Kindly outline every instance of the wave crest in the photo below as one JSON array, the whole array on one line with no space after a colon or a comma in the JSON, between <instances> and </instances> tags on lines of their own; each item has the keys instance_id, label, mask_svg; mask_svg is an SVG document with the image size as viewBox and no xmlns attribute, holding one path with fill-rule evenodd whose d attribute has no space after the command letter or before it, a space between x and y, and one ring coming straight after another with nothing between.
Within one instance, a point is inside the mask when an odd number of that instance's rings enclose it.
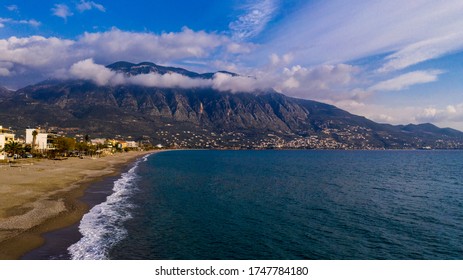
<instances>
[{"instance_id":1,"label":"wave crest","mask_svg":"<svg viewBox=\"0 0 463 280\"><path fill-rule=\"evenodd\" d=\"M88 213L84 215L79 226L79 230L83 237L79 241L67 248L72 260L95 260L108 259L109 250L117 243L127 236L127 230L123 227L124 222L131 218L131 210L134 206L126 201L131 195L136 187L136 181L138 177L136 173L136 169L141 161L146 161L149 155L145 155L142 159L138 160L130 170L122 174L120 178L114 182L113 193L107 197L106 201L92 208Z\"/></svg>"}]
</instances>

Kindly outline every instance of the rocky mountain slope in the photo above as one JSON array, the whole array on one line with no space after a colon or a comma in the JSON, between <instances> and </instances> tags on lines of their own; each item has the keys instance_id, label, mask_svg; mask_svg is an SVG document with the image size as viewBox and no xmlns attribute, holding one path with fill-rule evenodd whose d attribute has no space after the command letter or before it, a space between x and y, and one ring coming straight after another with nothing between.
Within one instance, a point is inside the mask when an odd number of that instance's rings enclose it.
<instances>
[{"instance_id":1,"label":"rocky mountain slope","mask_svg":"<svg viewBox=\"0 0 463 280\"><path fill-rule=\"evenodd\" d=\"M88 134L92 137L112 137L116 135L137 140L143 139L169 146L213 148L328 148L351 149L390 148L463 148L463 133L452 129L441 129L431 124L396 126L376 123L363 117L357 116L330 105L308 100L292 98L271 90L253 93L236 93L222 92L209 88L193 88L189 89L144 87L133 85L99 86L89 81L79 80L69 80L64 81L50 80L23 88L13 93L0 93L0 123L18 130L39 125L81 135ZM118 62L107 66L111 70L121 72L128 76L155 72L161 74L172 72L199 79L210 79L215 73L200 74L179 68L159 66L151 63L134 64L125 62Z\"/></svg>"}]
</instances>

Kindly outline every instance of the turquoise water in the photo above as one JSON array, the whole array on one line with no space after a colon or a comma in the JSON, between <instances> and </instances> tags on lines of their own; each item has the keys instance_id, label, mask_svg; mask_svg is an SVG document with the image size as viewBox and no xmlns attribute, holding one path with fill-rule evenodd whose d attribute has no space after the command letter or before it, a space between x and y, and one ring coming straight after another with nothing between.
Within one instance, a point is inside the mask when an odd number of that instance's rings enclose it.
<instances>
[{"instance_id":1,"label":"turquoise water","mask_svg":"<svg viewBox=\"0 0 463 280\"><path fill-rule=\"evenodd\" d=\"M463 152L459 151L172 151L152 155L139 163L119 181L120 188L112 195L112 199L84 220L80 230L101 238L82 240L70 252L76 258L140 259L463 259ZM99 252L85 250L86 246Z\"/></svg>"}]
</instances>

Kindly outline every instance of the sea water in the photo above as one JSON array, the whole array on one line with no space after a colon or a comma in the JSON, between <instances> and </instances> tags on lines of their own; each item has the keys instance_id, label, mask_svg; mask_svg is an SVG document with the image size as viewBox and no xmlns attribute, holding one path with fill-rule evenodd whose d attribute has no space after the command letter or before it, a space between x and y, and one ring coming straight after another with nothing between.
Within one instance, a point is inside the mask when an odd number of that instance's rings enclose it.
<instances>
[{"instance_id":1,"label":"sea water","mask_svg":"<svg viewBox=\"0 0 463 280\"><path fill-rule=\"evenodd\" d=\"M74 259L341 259L463 259L463 151L172 151L154 154L139 161L114 184L113 194L103 203L94 207L81 221L80 228L83 238L68 249Z\"/></svg>"}]
</instances>

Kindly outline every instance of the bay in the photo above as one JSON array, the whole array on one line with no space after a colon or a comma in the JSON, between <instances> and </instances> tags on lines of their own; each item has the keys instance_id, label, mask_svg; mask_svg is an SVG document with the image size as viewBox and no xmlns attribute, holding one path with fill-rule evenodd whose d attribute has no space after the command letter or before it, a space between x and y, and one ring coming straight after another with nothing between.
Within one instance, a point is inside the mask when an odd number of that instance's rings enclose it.
<instances>
[{"instance_id":1,"label":"bay","mask_svg":"<svg viewBox=\"0 0 463 280\"><path fill-rule=\"evenodd\" d=\"M463 251L463 156L463 151L306 151L172 151L151 155L136 168L137 182L130 196L126 196L121 203L130 205L131 217L123 222L125 236L106 253L110 259L463 259Z\"/></svg>"}]
</instances>

